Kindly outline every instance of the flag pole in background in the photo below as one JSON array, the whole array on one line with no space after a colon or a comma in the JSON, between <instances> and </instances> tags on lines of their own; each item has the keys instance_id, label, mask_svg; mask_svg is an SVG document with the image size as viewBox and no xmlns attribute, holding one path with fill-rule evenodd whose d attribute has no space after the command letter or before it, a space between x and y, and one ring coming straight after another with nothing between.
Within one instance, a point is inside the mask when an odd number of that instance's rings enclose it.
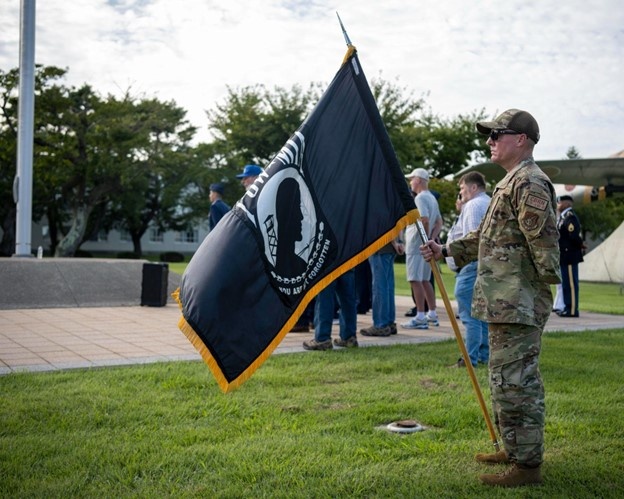
<instances>
[{"instance_id":1,"label":"flag pole in background","mask_svg":"<svg viewBox=\"0 0 624 499\"><path fill-rule=\"evenodd\" d=\"M436 261L432 258L430 262L433 274L444 303L447 314L451 322L455 336L480 406L494 446L497 453L500 448L496 433L487 408L477 379L467 351L461 335L454 311L452 307L438 268ZM420 237L423 244L427 243L429 239L420 217L417 222Z\"/></svg>"}]
</instances>

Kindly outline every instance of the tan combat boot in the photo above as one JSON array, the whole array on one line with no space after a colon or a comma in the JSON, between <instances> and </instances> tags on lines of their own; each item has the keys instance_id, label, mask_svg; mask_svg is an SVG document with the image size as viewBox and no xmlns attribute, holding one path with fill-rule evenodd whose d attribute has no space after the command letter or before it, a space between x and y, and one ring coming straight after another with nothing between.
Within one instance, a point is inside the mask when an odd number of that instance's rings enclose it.
<instances>
[{"instance_id":1,"label":"tan combat boot","mask_svg":"<svg viewBox=\"0 0 624 499\"><path fill-rule=\"evenodd\" d=\"M480 453L475 455L475 460L480 463L493 464L506 464L511 463L505 450L500 450L496 453L488 454Z\"/></svg>"},{"instance_id":2,"label":"tan combat boot","mask_svg":"<svg viewBox=\"0 0 624 499\"><path fill-rule=\"evenodd\" d=\"M479 477L482 483L492 486L507 487L517 487L529 485L537 485L542 483L540 468L523 468L515 464L513 466L504 472L496 474L484 474Z\"/></svg>"}]
</instances>

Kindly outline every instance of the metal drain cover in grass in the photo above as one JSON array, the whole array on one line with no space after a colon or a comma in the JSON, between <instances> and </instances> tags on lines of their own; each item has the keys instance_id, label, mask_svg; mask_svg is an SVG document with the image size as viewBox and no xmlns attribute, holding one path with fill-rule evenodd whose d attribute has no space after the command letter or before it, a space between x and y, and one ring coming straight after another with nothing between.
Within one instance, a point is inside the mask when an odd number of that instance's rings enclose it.
<instances>
[{"instance_id":1,"label":"metal drain cover in grass","mask_svg":"<svg viewBox=\"0 0 624 499\"><path fill-rule=\"evenodd\" d=\"M386 428L389 431L399 433L412 433L422 431L424 430L424 427L415 420L402 420L388 424Z\"/></svg>"}]
</instances>

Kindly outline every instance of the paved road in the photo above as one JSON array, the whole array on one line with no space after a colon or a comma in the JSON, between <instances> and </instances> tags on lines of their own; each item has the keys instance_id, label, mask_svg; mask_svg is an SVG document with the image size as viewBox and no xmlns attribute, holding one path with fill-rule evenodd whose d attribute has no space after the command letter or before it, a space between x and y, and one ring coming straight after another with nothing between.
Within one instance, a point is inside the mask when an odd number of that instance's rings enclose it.
<instances>
[{"instance_id":1,"label":"paved road","mask_svg":"<svg viewBox=\"0 0 624 499\"><path fill-rule=\"evenodd\" d=\"M170 304L164 307L91 307L0 310L0 375L20 371L49 371L61 369L81 368L137 364L166 361L200 360L199 354L177 327L180 311L177 305ZM400 329L398 334L387 338L371 338L358 335L361 346L430 342L444 340L455 337L441 300L437 305L441 325L425 331ZM624 327L624 316L584 313L578 319L563 319L553 314L547 326L547 331L578 331ZM310 333L289 333L278 347L276 353L302 352L302 341L314 336ZM411 306L411 299L407 297L397 297L397 323L406 320L402 314ZM370 311L367 315L358 315L358 329L369 326L372 320Z\"/></svg>"}]
</instances>

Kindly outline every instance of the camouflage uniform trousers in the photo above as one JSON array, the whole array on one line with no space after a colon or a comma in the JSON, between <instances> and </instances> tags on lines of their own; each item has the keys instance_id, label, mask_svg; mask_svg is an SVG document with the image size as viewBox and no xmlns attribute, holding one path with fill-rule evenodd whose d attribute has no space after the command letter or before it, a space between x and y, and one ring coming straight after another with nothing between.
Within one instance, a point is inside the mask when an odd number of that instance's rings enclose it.
<instances>
[{"instance_id":1,"label":"camouflage uniform trousers","mask_svg":"<svg viewBox=\"0 0 624 499\"><path fill-rule=\"evenodd\" d=\"M489 362L490 386L495 423L499 430L503 444L511 462L533 467L541 465L543 459L545 410L544 389L538 365L543 327L506 323L489 323L490 357Z\"/></svg>"}]
</instances>

